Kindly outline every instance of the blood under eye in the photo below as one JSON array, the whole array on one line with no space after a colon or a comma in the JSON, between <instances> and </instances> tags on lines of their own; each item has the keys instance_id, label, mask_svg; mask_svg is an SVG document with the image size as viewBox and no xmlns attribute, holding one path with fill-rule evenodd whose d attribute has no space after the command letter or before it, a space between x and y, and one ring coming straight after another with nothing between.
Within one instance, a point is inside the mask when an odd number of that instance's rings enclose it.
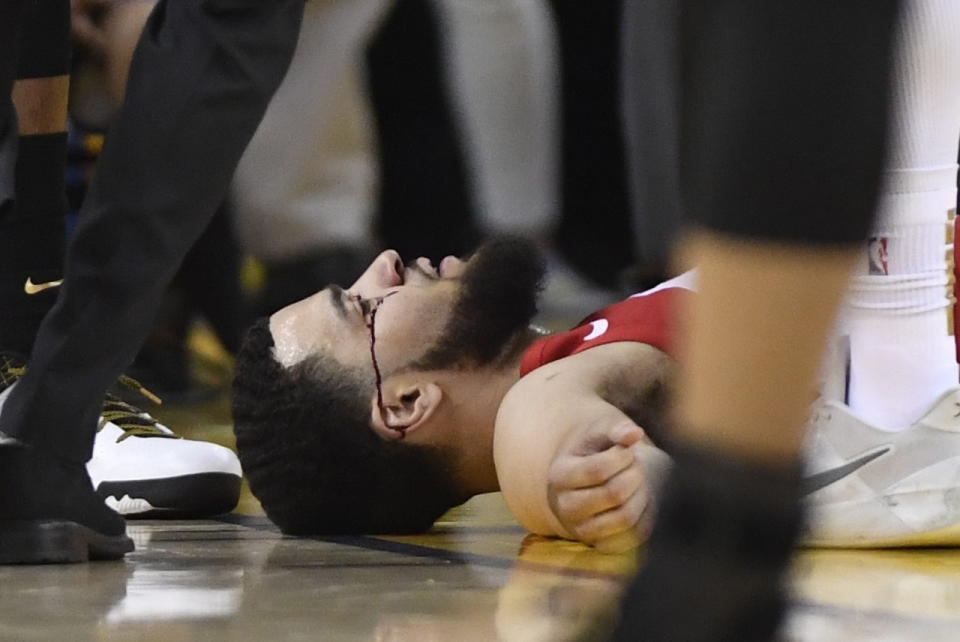
<instances>
[{"instance_id":1,"label":"blood under eye","mask_svg":"<svg viewBox=\"0 0 960 642\"><path fill-rule=\"evenodd\" d=\"M376 339L375 334L375 321L377 311L384 299L390 296L390 294L374 299L370 309L369 320L366 321L370 340L369 346L372 363L374 370L378 409L382 420L384 416L384 412L382 386L382 376L375 350ZM391 430L397 433L399 440L405 439L407 426L389 426L384 419L384 424Z\"/></svg>"},{"instance_id":2,"label":"blood under eye","mask_svg":"<svg viewBox=\"0 0 960 642\"><path fill-rule=\"evenodd\" d=\"M362 314L365 318L371 314L372 307L371 300L367 299L359 298L358 303L360 310Z\"/></svg>"},{"instance_id":3,"label":"blood under eye","mask_svg":"<svg viewBox=\"0 0 960 642\"><path fill-rule=\"evenodd\" d=\"M371 310L371 300L363 298L361 295L355 295L351 294L348 298L355 305L356 305L359 312L366 323L367 318Z\"/></svg>"}]
</instances>

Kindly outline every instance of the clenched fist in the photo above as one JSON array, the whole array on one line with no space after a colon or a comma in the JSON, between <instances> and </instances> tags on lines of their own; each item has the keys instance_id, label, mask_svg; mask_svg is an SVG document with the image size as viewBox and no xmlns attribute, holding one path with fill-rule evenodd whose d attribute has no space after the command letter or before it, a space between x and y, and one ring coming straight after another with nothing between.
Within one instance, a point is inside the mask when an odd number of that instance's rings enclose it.
<instances>
[{"instance_id":1,"label":"clenched fist","mask_svg":"<svg viewBox=\"0 0 960 642\"><path fill-rule=\"evenodd\" d=\"M557 519L572 536L604 552L617 552L636 547L646 539L652 526L655 509L655 493L670 461L668 456L650 442L641 428L619 411L600 416L588 426L574 434L560 449L550 466L548 480L548 501Z\"/></svg>"}]
</instances>

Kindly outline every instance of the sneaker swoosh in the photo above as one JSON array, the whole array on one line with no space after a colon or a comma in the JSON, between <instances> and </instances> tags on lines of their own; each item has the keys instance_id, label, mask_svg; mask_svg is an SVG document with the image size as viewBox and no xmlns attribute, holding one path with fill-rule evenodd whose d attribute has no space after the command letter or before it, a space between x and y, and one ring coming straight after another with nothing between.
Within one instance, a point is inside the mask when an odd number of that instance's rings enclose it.
<instances>
[{"instance_id":1,"label":"sneaker swoosh","mask_svg":"<svg viewBox=\"0 0 960 642\"><path fill-rule=\"evenodd\" d=\"M32 278L28 277L24 285L24 292L29 295L33 295L48 289L60 286L63 282L63 279L36 284L32 282Z\"/></svg>"},{"instance_id":2,"label":"sneaker swoosh","mask_svg":"<svg viewBox=\"0 0 960 642\"><path fill-rule=\"evenodd\" d=\"M848 476L869 463L890 451L891 447L887 446L836 467L803 478L803 494L808 495L826 487Z\"/></svg>"}]
</instances>

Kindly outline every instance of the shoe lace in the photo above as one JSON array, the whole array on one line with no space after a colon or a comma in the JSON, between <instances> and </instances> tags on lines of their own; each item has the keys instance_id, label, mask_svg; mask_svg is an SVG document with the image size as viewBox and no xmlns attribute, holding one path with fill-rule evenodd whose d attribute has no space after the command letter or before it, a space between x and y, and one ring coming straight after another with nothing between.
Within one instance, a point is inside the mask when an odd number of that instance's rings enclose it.
<instances>
[{"instance_id":1,"label":"shoe lace","mask_svg":"<svg viewBox=\"0 0 960 642\"><path fill-rule=\"evenodd\" d=\"M0 391L5 390L23 376L26 369L25 366L9 355L4 353L0 353Z\"/></svg>"},{"instance_id":2,"label":"shoe lace","mask_svg":"<svg viewBox=\"0 0 960 642\"><path fill-rule=\"evenodd\" d=\"M120 428L124 433L117 438L117 443L121 442L131 436L179 439L179 436L161 428L159 422L147 413L109 393L108 393L103 404L98 431L110 422ZM134 388L142 393L142 386L136 382L140 388ZM125 380L121 378L121 383L128 384Z\"/></svg>"},{"instance_id":3,"label":"shoe lace","mask_svg":"<svg viewBox=\"0 0 960 642\"><path fill-rule=\"evenodd\" d=\"M168 438L179 439L180 437L160 427L159 422L147 413L107 392L101 411L101 417L97 430L101 430L109 421L122 430L123 434L116 439L118 443L131 436ZM23 376L27 366L11 355L0 352L0 391L4 390ZM117 381L122 385L141 394L155 403L162 403L161 399L147 389L139 381L122 374Z\"/></svg>"}]
</instances>

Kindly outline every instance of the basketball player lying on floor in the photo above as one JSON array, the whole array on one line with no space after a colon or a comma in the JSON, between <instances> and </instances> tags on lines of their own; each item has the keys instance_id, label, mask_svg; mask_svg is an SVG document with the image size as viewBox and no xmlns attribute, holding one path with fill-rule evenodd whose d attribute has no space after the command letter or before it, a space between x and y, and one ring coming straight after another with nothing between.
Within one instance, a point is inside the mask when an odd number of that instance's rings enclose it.
<instances>
[{"instance_id":1,"label":"basketball player lying on floor","mask_svg":"<svg viewBox=\"0 0 960 642\"><path fill-rule=\"evenodd\" d=\"M545 268L535 246L517 238L487 242L468 262L447 256L436 269L423 257L405 266L396 252L384 251L347 291L334 284L254 325L238 357L233 404L238 452L252 490L273 522L289 534L418 532L428 529L443 512L477 494L500 490L518 521L534 533L577 540L608 550L628 548L643 540L651 525L657 484L670 460L664 451L666 390L674 367L674 311L693 283L690 273L595 313L569 332L549 336L530 325ZM937 482L921 500L924 517L915 511L918 496L909 479L960 459L958 421L944 419L960 398L953 388L916 425L900 433L882 432L855 418L842 403L827 404L817 416L813 469L821 472L810 477L815 542L843 547L957 542L941 537L943 528L960 525L960 507L945 502L958 480ZM917 444L934 446L937 461L887 463L884 457L897 451L917 451ZM903 481L914 502L882 501L887 495L896 496Z\"/></svg>"},{"instance_id":2,"label":"basketball player lying on floor","mask_svg":"<svg viewBox=\"0 0 960 642\"><path fill-rule=\"evenodd\" d=\"M599 544L624 538L633 543L636 530L649 527L651 469L661 469L667 458L644 433L656 434L661 422L665 382L672 365L666 353L665 305L679 290L666 290L646 299L633 299L609 309L616 315L553 338L530 326L545 267L534 245L514 238L488 242L467 262L448 256L436 269L424 258L405 266L396 252L384 251L348 290L332 285L253 327L238 357L234 407L238 450L252 489L270 518L288 534L425 531L443 512L476 494L501 490L518 520L531 531ZM616 311L637 309L626 324Z\"/></svg>"}]
</instances>

